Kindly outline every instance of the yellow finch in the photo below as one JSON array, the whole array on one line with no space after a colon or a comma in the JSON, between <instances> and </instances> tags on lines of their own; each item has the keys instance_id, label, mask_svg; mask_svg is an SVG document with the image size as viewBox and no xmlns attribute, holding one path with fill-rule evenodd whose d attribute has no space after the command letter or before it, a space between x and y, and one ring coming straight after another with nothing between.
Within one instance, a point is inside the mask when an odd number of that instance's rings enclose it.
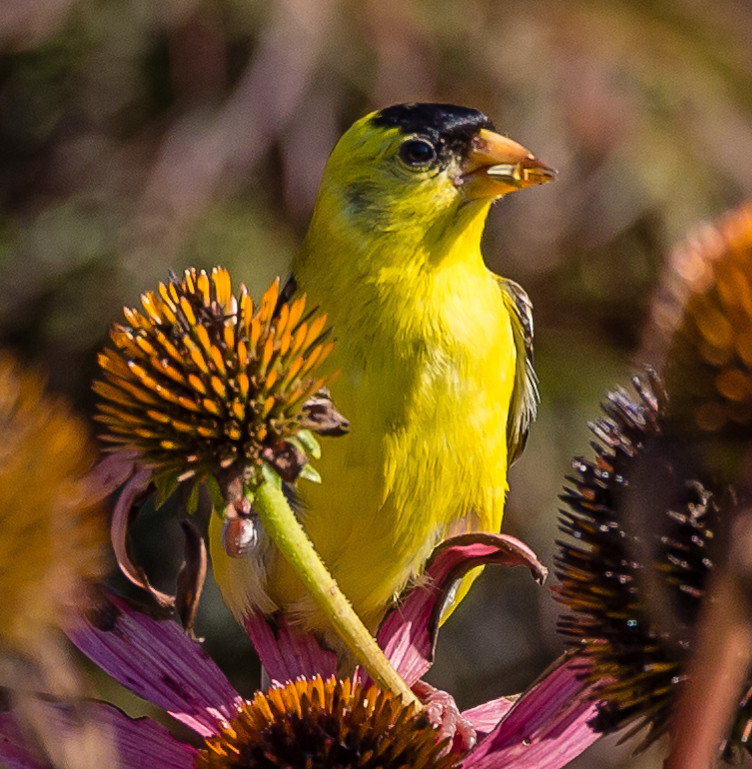
<instances>
[{"instance_id":1,"label":"yellow finch","mask_svg":"<svg viewBox=\"0 0 752 769\"><path fill-rule=\"evenodd\" d=\"M307 293L309 303L327 313L337 342L327 365L342 372L331 386L334 402L352 423L349 435L325 442L318 468L324 481L301 488L300 519L326 564L371 631L408 582L418 575L431 550L445 537L473 530L499 530L507 491L507 466L521 451L537 405L537 386L531 358L532 324L530 303L519 285L491 273L484 265L479 244L491 203L506 193L551 179L554 173L522 146L494 132L490 119L477 110L442 104L403 104L374 112L356 122L337 143L325 169L310 227L294 263L288 290ZM239 619L255 610L268 613L279 607L295 614L307 628L326 631L325 620L285 562L262 537L260 547L246 558L229 558L222 551L216 530L212 538L215 575L226 601Z\"/></svg>"}]
</instances>

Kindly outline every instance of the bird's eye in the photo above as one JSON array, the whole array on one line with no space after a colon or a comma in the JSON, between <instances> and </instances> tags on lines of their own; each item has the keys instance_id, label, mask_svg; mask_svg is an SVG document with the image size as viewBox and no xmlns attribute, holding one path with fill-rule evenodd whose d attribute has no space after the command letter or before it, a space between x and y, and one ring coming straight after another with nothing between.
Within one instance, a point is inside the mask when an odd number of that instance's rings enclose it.
<instances>
[{"instance_id":1,"label":"bird's eye","mask_svg":"<svg viewBox=\"0 0 752 769\"><path fill-rule=\"evenodd\" d=\"M434 145L428 140L421 138L414 138L406 141L400 146L399 155L401 160L411 167L418 168L425 167L434 161L437 155Z\"/></svg>"}]
</instances>

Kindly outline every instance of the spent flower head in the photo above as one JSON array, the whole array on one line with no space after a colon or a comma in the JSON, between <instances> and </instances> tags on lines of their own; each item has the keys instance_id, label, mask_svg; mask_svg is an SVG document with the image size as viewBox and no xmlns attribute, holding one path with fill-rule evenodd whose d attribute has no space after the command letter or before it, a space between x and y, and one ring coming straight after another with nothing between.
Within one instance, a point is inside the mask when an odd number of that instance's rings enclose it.
<instances>
[{"instance_id":1,"label":"spent flower head","mask_svg":"<svg viewBox=\"0 0 752 769\"><path fill-rule=\"evenodd\" d=\"M326 383L326 377L316 376L316 369L329 353L333 344L325 340L326 315L305 314L305 296L299 296L289 303L280 297L278 280L272 284L256 307L243 284L235 296L228 271L217 266L209 273L191 268L141 297L142 309L124 308L126 323L115 325L110 335L114 346L100 354L99 361L104 377L93 386L100 398L98 419L108 427L104 439L138 454L140 463L152 466L155 479L176 482L196 476L203 479L233 468L242 471L246 488L260 483L263 462L271 464L283 477L294 478L305 465L306 430L325 432L334 426L324 418L325 400L309 401Z\"/></svg>"},{"instance_id":2,"label":"spent flower head","mask_svg":"<svg viewBox=\"0 0 752 769\"><path fill-rule=\"evenodd\" d=\"M636 398L621 389L609 394L605 416L591 426L596 437L594 460L576 459L573 475L561 498L567 504L560 516L560 527L566 536L560 543L555 562L559 584L554 589L555 596L567 609L558 626L582 664L595 695L602 699L594 726L605 732L631 727L628 737L647 727L647 732L638 748L644 748L670 729L676 696L687 679L687 663L692 651L695 627L712 571L721 519L732 503L728 493L720 493L702 474L685 444L666 433L667 399L660 382L653 374L651 383L635 378ZM740 700L727 745L743 745L752 728L752 706L746 693Z\"/></svg>"}]
</instances>

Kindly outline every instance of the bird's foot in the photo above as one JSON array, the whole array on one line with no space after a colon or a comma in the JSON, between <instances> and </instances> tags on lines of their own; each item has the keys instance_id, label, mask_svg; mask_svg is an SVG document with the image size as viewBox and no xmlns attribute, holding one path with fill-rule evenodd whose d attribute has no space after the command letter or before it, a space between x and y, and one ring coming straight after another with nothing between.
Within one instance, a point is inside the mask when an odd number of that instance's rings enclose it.
<instances>
[{"instance_id":1,"label":"bird's foot","mask_svg":"<svg viewBox=\"0 0 752 769\"><path fill-rule=\"evenodd\" d=\"M419 681L412 687L414 692L424 704L426 713L432 724L438 728L441 739L450 738L450 742L447 746L447 752L451 751L456 753L465 754L475 746L477 739L476 730L470 722L462 716L453 697L448 692L438 689L423 681Z\"/></svg>"}]
</instances>

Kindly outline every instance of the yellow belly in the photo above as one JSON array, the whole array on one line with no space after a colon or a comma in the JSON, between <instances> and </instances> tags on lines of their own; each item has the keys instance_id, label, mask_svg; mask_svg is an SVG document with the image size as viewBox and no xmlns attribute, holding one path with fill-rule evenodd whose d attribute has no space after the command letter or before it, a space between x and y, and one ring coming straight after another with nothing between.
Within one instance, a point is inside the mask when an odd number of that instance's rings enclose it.
<instances>
[{"instance_id":1,"label":"yellow belly","mask_svg":"<svg viewBox=\"0 0 752 769\"><path fill-rule=\"evenodd\" d=\"M317 464L323 484L300 484L305 507L302 516L306 530L341 587L367 625L374 630L386 608L420 570L435 545L448 536L470 530L499 531L507 488L506 426L515 368L515 355L509 319L492 275L483 273L473 291L478 301L468 306L466 289L441 299L441 313L423 299L424 315L412 307L412 315L370 328L347 328L330 364L343 372L331 387L335 404L351 420L351 432L347 437L324 440L322 458ZM270 567L265 590L277 605L293 609L311 628L322 629L316 609L286 564L277 559Z\"/></svg>"}]
</instances>

